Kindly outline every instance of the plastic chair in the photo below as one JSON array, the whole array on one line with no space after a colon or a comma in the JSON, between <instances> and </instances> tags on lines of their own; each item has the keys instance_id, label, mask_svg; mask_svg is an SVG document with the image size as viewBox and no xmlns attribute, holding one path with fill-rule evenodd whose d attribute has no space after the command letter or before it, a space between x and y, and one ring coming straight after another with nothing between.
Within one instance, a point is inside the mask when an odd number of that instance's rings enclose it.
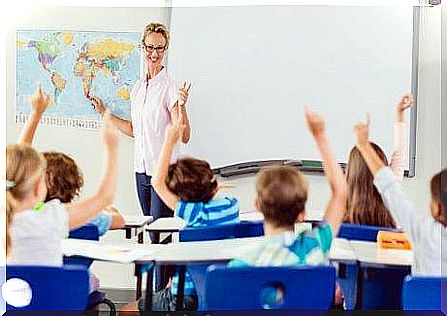
<instances>
[{"instance_id":1,"label":"plastic chair","mask_svg":"<svg viewBox=\"0 0 447 316\"><path fill-rule=\"evenodd\" d=\"M447 312L447 277L423 277L407 276L403 282L402 297L403 310L423 310L442 311L445 315Z\"/></svg>"},{"instance_id":2,"label":"plastic chair","mask_svg":"<svg viewBox=\"0 0 447 316\"><path fill-rule=\"evenodd\" d=\"M31 300L28 306L17 307L7 304L7 310L84 310L87 303L87 299L89 291L89 277L86 267L76 266L52 267L28 266L7 266L6 273L7 280L15 279L19 279L27 282L31 289Z\"/></svg>"},{"instance_id":3,"label":"plastic chair","mask_svg":"<svg viewBox=\"0 0 447 316\"><path fill-rule=\"evenodd\" d=\"M335 282L335 268L331 266L301 267L255 267L233 268L210 266L207 271L205 279L205 306L207 310L251 310L274 309L329 309L334 298ZM281 291L279 296L277 291Z\"/></svg>"},{"instance_id":4,"label":"plastic chair","mask_svg":"<svg viewBox=\"0 0 447 316\"><path fill-rule=\"evenodd\" d=\"M376 226L371 226L354 224L342 223L339 230L338 237L343 238L350 240L371 241L376 242L377 238L378 231L385 231L402 232L402 230L398 229L384 227Z\"/></svg>"},{"instance_id":5,"label":"plastic chair","mask_svg":"<svg viewBox=\"0 0 447 316\"><path fill-rule=\"evenodd\" d=\"M245 221L247 222L243 222L232 224L226 224L208 227L198 228L186 228L179 231L179 238L180 242L197 241L216 240L237 238L241 238L263 236L264 234L263 222L261 221L254 222L250 221Z\"/></svg>"},{"instance_id":6,"label":"plastic chair","mask_svg":"<svg viewBox=\"0 0 447 316\"><path fill-rule=\"evenodd\" d=\"M99 232L97 226L89 224L70 231L69 238L88 240L99 240ZM106 293L98 291L92 291L88 296L88 303L85 309L92 309L100 304L104 304L108 306L110 310L111 314L116 313L116 308L113 302L106 298ZM89 269L94 260L92 259L73 256L75 257L68 257L64 258L64 264L76 265L80 265L85 267Z\"/></svg>"}]
</instances>

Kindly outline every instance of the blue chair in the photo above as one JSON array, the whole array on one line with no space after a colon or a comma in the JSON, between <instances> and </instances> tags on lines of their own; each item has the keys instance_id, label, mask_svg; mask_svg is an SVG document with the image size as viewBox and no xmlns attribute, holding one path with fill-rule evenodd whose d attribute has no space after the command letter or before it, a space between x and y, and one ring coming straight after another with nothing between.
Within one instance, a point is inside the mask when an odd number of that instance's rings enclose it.
<instances>
[{"instance_id":1,"label":"blue chair","mask_svg":"<svg viewBox=\"0 0 447 316\"><path fill-rule=\"evenodd\" d=\"M205 279L205 306L207 310L251 310L274 309L329 309L333 301L335 286L335 268L331 266L301 267L255 267L233 268L210 266L207 271ZM275 295L279 290L281 295Z\"/></svg>"},{"instance_id":2,"label":"blue chair","mask_svg":"<svg viewBox=\"0 0 447 316\"><path fill-rule=\"evenodd\" d=\"M264 235L263 221L242 221L242 222L231 224L226 224L200 228L186 228L179 231L179 238L180 242L204 241L240 238L256 237ZM204 278L209 264L195 264L193 265L188 265L186 269L190 275L194 283L199 300L199 310L203 310L203 308ZM183 273L186 270L184 269L180 269L179 273Z\"/></svg>"},{"instance_id":3,"label":"blue chair","mask_svg":"<svg viewBox=\"0 0 447 316\"><path fill-rule=\"evenodd\" d=\"M339 230L338 237L343 238L350 240L371 241L375 242L377 239L377 235L379 231L385 231L402 232L402 230L398 229L384 227L376 226L371 226L354 224L342 223Z\"/></svg>"},{"instance_id":4,"label":"blue chair","mask_svg":"<svg viewBox=\"0 0 447 316\"><path fill-rule=\"evenodd\" d=\"M400 298L402 279L409 273L408 269L378 269L370 268L361 270L357 264L343 264L343 272L337 280L344 294L347 307L350 309L356 308L361 309L396 309L400 308ZM350 240L354 240L376 242L378 231L386 231L401 232L401 230L392 228L344 223L342 223L339 230L338 237ZM357 278L363 278L363 288L357 289Z\"/></svg>"},{"instance_id":5,"label":"blue chair","mask_svg":"<svg viewBox=\"0 0 447 316\"><path fill-rule=\"evenodd\" d=\"M8 304L6 309L11 310L75 310L82 311L86 307L89 290L89 278L88 273L85 267L75 266L53 267L25 266L7 266L6 273L7 280L15 278L23 280L27 282L31 288L32 294L31 302L28 306L20 307L15 307Z\"/></svg>"},{"instance_id":6,"label":"blue chair","mask_svg":"<svg viewBox=\"0 0 447 316\"><path fill-rule=\"evenodd\" d=\"M447 314L447 277L422 277L408 276L404 279L402 294L402 304L404 310L422 310L443 311L444 314Z\"/></svg>"},{"instance_id":7,"label":"blue chair","mask_svg":"<svg viewBox=\"0 0 447 316\"><path fill-rule=\"evenodd\" d=\"M198 228L186 228L179 231L179 238L180 242L197 241L217 240L237 238L255 237L264 235L264 231L263 222L261 221L251 222L253 221L243 221L243 222L232 224L226 224L208 227Z\"/></svg>"},{"instance_id":8,"label":"blue chair","mask_svg":"<svg viewBox=\"0 0 447 316\"><path fill-rule=\"evenodd\" d=\"M69 237L70 238L88 240L92 240L99 241L99 234L98 227L95 225L88 224L71 231L70 230ZM92 291L88 296L88 304L86 305L86 309L92 309L97 306L101 304L105 304L109 307L112 314L116 312L116 308L113 302L106 298L106 293L98 291ZM74 257L64 257L64 264L75 265L80 265L86 267L86 269L90 268L90 267L94 260L87 258L72 256Z\"/></svg>"}]
</instances>

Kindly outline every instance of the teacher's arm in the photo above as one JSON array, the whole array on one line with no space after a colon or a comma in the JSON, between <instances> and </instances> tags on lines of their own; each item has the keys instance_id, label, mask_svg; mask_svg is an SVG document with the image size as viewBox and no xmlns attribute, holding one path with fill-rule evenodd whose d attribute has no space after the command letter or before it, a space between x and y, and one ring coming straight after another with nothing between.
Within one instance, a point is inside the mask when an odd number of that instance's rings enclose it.
<instances>
[{"instance_id":1,"label":"teacher's arm","mask_svg":"<svg viewBox=\"0 0 447 316\"><path fill-rule=\"evenodd\" d=\"M171 112L172 120L174 122L178 122L179 114L183 121L179 123L184 126L180 140L181 142L185 143L185 144L189 142L191 134L191 128L187 111L185 106L188 100L189 92L191 85L191 83L184 82L182 87L179 91L179 98L173 108Z\"/></svg>"},{"instance_id":2,"label":"teacher's arm","mask_svg":"<svg viewBox=\"0 0 447 316\"><path fill-rule=\"evenodd\" d=\"M110 116L110 122L120 131L126 135L133 138L134 136L133 131L133 127L131 122L127 120L118 117L112 114ZM100 113L101 116L103 116L106 110L106 108L103 103L102 100L97 97L92 97L91 100L92 104L96 110Z\"/></svg>"}]
</instances>

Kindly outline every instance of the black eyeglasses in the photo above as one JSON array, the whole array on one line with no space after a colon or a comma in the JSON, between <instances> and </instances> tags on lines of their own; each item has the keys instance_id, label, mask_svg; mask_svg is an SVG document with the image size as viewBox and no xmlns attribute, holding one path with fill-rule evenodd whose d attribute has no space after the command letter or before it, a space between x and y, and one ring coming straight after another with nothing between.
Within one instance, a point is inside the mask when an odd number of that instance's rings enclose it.
<instances>
[{"instance_id":1,"label":"black eyeglasses","mask_svg":"<svg viewBox=\"0 0 447 316\"><path fill-rule=\"evenodd\" d=\"M158 46L150 45L152 44L147 45L143 43L142 46L145 50L146 52L151 53L155 50L158 52L156 53L163 53L165 51L166 47L164 46Z\"/></svg>"}]
</instances>

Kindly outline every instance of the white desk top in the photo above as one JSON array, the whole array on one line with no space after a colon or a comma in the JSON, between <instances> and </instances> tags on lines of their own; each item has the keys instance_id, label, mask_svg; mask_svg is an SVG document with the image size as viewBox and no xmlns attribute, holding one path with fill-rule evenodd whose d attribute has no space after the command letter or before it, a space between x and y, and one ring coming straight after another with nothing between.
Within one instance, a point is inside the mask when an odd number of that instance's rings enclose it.
<instances>
[{"instance_id":1,"label":"white desk top","mask_svg":"<svg viewBox=\"0 0 447 316\"><path fill-rule=\"evenodd\" d=\"M62 249L65 256L80 256L97 260L121 263L131 263L144 256L154 259L157 252L162 248L161 245L152 245L135 244L131 245L127 244L110 244L97 241L74 239L69 238L62 240Z\"/></svg>"},{"instance_id":2,"label":"white desk top","mask_svg":"<svg viewBox=\"0 0 447 316\"><path fill-rule=\"evenodd\" d=\"M249 251L264 241L264 237L254 237L252 238L242 238L207 241L172 243L164 246L155 256L155 261L165 264L198 263L224 261L228 261L241 255ZM329 256L330 260L339 261L357 261L349 242L344 239L335 239ZM153 260L152 255L146 255L135 261L142 263Z\"/></svg>"},{"instance_id":3,"label":"white desk top","mask_svg":"<svg viewBox=\"0 0 447 316\"><path fill-rule=\"evenodd\" d=\"M259 211L253 210L254 211L245 212L241 212L239 215L240 221L260 221L264 220L263 214ZM315 211L311 212L308 213L313 214L315 216L309 216L309 214L307 214L305 222L306 221L321 221L323 217L322 215L320 216L318 215L319 213Z\"/></svg>"},{"instance_id":4,"label":"white desk top","mask_svg":"<svg viewBox=\"0 0 447 316\"><path fill-rule=\"evenodd\" d=\"M152 222L153 218L153 216L123 216L125 221L125 228L138 228L142 227L151 222Z\"/></svg>"},{"instance_id":5,"label":"white desk top","mask_svg":"<svg viewBox=\"0 0 447 316\"><path fill-rule=\"evenodd\" d=\"M413 262L413 251L409 250L404 250L386 249L378 248L376 242L358 241L352 240L350 243L357 259L362 265L381 266L411 266Z\"/></svg>"},{"instance_id":6,"label":"white desk top","mask_svg":"<svg viewBox=\"0 0 447 316\"><path fill-rule=\"evenodd\" d=\"M170 217L166 218L160 218L149 224L147 230L151 231L166 232L177 232L182 229L185 225L185 221L183 219L176 217Z\"/></svg>"}]
</instances>

